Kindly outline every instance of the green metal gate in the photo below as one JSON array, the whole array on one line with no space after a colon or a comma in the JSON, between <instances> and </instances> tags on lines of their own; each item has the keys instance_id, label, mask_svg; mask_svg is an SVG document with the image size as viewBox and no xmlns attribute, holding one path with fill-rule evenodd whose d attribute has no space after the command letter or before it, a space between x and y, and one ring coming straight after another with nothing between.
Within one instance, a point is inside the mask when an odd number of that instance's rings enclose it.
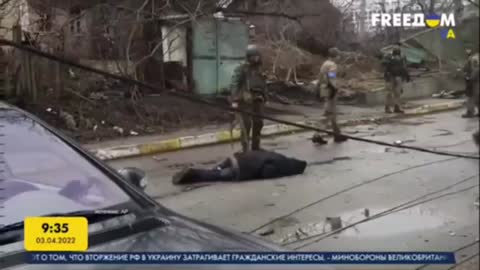
<instances>
[{"instance_id":1,"label":"green metal gate","mask_svg":"<svg viewBox=\"0 0 480 270\"><path fill-rule=\"evenodd\" d=\"M196 93L203 95L214 95L229 91L229 87L233 75L234 69L244 61L245 57L246 48L248 44L248 26L239 20L231 19L216 19L212 18L197 21L193 26L193 78Z\"/></svg>"}]
</instances>

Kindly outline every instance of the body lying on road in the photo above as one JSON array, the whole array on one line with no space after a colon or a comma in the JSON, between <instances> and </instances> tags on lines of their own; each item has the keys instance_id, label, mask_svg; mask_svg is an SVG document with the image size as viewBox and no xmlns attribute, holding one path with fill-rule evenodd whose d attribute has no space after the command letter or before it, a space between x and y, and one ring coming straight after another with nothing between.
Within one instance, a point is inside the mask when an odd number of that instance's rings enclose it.
<instances>
[{"instance_id":1,"label":"body lying on road","mask_svg":"<svg viewBox=\"0 0 480 270\"><path fill-rule=\"evenodd\" d=\"M278 153L262 150L256 150L258 151L239 152L228 158L216 167L212 169L203 169L189 168L185 169L173 176L172 182L177 185L182 184L189 184L201 182L222 181L242 181L258 179L269 179L302 174L307 166L307 162L293 158L287 157Z\"/></svg>"}]
</instances>

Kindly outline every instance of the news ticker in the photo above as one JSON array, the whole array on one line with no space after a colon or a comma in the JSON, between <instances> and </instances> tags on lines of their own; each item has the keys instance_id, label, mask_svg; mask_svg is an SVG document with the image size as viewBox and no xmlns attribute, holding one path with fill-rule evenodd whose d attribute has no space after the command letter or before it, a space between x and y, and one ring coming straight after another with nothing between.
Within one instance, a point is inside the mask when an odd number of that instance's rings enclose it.
<instances>
[{"instance_id":1,"label":"news ticker","mask_svg":"<svg viewBox=\"0 0 480 270\"><path fill-rule=\"evenodd\" d=\"M144 253L120 253L90 252L70 252L66 253L58 252L39 253L35 252L28 252L26 262L32 264L408 264L412 265L423 264L456 264L454 253L448 252L220 252L216 253L212 252L182 252Z\"/></svg>"},{"instance_id":2,"label":"news ticker","mask_svg":"<svg viewBox=\"0 0 480 270\"><path fill-rule=\"evenodd\" d=\"M455 264L455 258L454 253L448 252L284 252L280 253L274 252L267 253L261 252L189 252L183 253L175 252L153 253L120 253L88 252L88 220L83 217L27 217L24 221L24 246L27 251L26 262L33 264Z\"/></svg>"}]
</instances>

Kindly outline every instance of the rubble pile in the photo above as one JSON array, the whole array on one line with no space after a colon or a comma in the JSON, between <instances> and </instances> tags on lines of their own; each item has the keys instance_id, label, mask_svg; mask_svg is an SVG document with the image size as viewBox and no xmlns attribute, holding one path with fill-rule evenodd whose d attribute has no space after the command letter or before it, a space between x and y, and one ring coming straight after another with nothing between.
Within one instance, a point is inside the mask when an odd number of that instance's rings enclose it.
<instances>
[{"instance_id":1,"label":"rubble pile","mask_svg":"<svg viewBox=\"0 0 480 270\"><path fill-rule=\"evenodd\" d=\"M312 69L315 64L315 57L310 53L296 46L289 41L281 40L279 41L267 41L259 42L259 49L262 55L264 71L267 75L267 78L272 81L285 81L289 79L287 74L291 74L291 79L295 79L292 73L296 71L297 79L306 79L311 78L314 73Z\"/></svg>"},{"instance_id":2,"label":"rubble pile","mask_svg":"<svg viewBox=\"0 0 480 270\"><path fill-rule=\"evenodd\" d=\"M325 57L320 55L316 55L304 50L285 40L279 41L273 41L263 40L258 42L263 57L264 67L264 71L270 83L269 88L270 95L275 101L287 104L311 104L315 97L318 86L318 75L321 65L325 61ZM380 59L357 52L352 52L342 51L339 56L338 63L340 68L338 82L340 90L339 98L350 101L354 100L358 92L369 91L381 88L384 84L381 69Z\"/></svg>"}]
</instances>

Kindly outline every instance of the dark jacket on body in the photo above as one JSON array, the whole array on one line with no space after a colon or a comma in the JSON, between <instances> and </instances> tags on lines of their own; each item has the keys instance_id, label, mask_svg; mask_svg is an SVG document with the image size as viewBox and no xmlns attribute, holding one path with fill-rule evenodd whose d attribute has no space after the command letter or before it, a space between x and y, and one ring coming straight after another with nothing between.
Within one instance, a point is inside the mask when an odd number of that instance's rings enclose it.
<instances>
[{"instance_id":1,"label":"dark jacket on body","mask_svg":"<svg viewBox=\"0 0 480 270\"><path fill-rule=\"evenodd\" d=\"M273 152L260 150L258 151L251 151L243 153L235 153L234 157L238 166L237 171L237 179L240 180L265 179L289 176L295 175L303 173L307 165L307 162L293 158L289 158L283 155Z\"/></svg>"}]
</instances>

